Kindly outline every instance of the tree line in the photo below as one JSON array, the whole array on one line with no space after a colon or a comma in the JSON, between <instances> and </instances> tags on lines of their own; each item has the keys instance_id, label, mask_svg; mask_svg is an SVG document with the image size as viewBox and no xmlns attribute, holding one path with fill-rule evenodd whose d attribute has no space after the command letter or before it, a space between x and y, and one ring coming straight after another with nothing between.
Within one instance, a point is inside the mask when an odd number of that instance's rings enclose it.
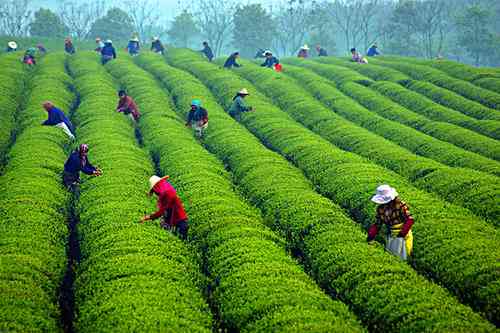
<instances>
[{"instance_id":1,"label":"tree line","mask_svg":"<svg viewBox=\"0 0 500 333\"><path fill-rule=\"evenodd\" d=\"M344 55L354 46L362 52L376 42L383 53L389 54L430 58L443 57L474 64L496 66L500 65L500 1L494 0L287 0L265 7L260 4L242 4L234 0L192 0L185 7L177 8L179 12L172 20L166 19L160 10L160 3L156 0L123 0L111 4L103 0L84 1L70 0L58 0L57 10L44 9L32 11L32 0L4 0L0 5L0 34L12 36L62 37L70 35L77 39L88 39L99 37L126 40L135 32L144 42L155 36L159 36L175 46L184 47L200 47L201 40L207 40L217 56L237 49L243 56L252 57L258 49L269 49L281 56L293 55L303 43L313 46L319 43L332 54Z\"/></svg>"}]
</instances>

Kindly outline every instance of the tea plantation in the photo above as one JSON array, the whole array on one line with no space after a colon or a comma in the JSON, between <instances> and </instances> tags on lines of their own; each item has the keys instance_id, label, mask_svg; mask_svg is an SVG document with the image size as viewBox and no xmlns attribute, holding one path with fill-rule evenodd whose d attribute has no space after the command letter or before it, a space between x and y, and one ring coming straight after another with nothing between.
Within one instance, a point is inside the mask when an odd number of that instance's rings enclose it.
<instances>
[{"instance_id":1,"label":"tea plantation","mask_svg":"<svg viewBox=\"0 0 500 333\"><path fill-rule=\"evenodd\" d=\"M283 69L280 73L243 59L241 68L222 69L223 58L210 63L197 52L170 48L165 56L146 52L133 58L123 53L103 67L96 52L81 51L72 56L50 51L32 69L21 64L21 53L0 54L0 332L496 332L500 319L500 70L471 67L446 60L427 60L387 56L370 59L370 64L357 64L343 58L282 59ZM374 222L375 204L369 201L377 186L386 183L394 186L409 206L414 217L414 253L406 263L385 251L383 237L368 245L366 229ZM168 175L189 213L189 236L187 242L161 228L158 221L138 223L143 215L155 210L155 197L147 198L149 176ZM60 182L66 156L81 143L89 144L89 159L104 171L101 177L83 176L78 194L69 193ZM47 99L63 110L76 127L76 141L70 141L60 128L40 125L48 117L41 105ZM200 99L209 114L209 127L201 140L185 124L192 99ZM116 110L117 92L122 88L135 100L142 115L136 125ZM256 111L243 114L238 122L227 113L234 96L242 87L249 90L248 102Z\"/></svg>"}]
</instances>

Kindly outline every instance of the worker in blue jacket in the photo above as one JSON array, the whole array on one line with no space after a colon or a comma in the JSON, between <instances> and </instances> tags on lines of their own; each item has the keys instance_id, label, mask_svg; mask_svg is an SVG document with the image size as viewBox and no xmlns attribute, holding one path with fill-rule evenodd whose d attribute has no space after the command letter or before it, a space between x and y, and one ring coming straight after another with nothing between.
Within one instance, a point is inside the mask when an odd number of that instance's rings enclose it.
<instances>
[{"instance_id":1,"label":"worker in blue jacket","mask_svg":"<svg viewBox=\"0 0 500 333\"><path fill-rule=\"evenodd\" d=\"M139 53L140 49L140 45L138 37L133 37L129 42L127 47L128 53L132 56L137 56Z\"/></svg>"},{"instance_id":2,"label":"worker in blue jacket","mask_svg":"<svg viewBox=\"0 0 500 333\"><path fill-rule=\"evenodd\" d=\"M204 41L203 44L203 49L199 51L202 53L203 53L210 62L213 60L214 56L213 52L210 46L209 46L208 42Z\"/></svg>"},{"instance_id":3,"label":"worker in blue jacket","mask_svg":"<svg viewBox=\"0 0 500 333\"><path fill-rule=\"evenodd\" d=\"M42 125L51 126L55 126L63 129L64 132L68 135L71 140L75 139L73 132L75 131L72 124L62 111L54 106L52 102L46 100L42 105L48 114L48 119L42 123Z\"/></svg>"},{"instance_id":4,"label":"worker in blue jacket","mask_svg":"<svg viewBox=\"0 0 500 333\"><path fill-rule=\"evenodd\" d=\"M265 51L265 62L260 65L263 67L274 68L275 65L279 64L279 60L274 56L273 55L271 51Z\"/></svg>"},{"instance_id":5,"label":"worker in blue jacket","mask_svg":"<svg viewBox=\"0 0 500 333\"><path fill-rule=\"evenodd\" d=\"M116 59L116 53L115 49L112 44L112 41L108 39L108 40L105 41L104 46L101 51L101 61L104 66L107 62L108 62L113 59Z\"/></svg>"},{"instance_id":6,"label":"worker in blue jacket","mask_svg":"<svg viewBox=\"0 0 500 333\"><path fill-rule=\"evenodd\" d=\"M94 167L88 160L88 154L89 148L87 144L80 144L78 149L72 152L67 160L64 165L63 182L65 186L69 189L74 185L78 184L80 177L80 171L88 175L98 176L102 176L102 171L99 167Z\"/></svg>"},{"instance_id":7,"label":"worker in blue jacket","mask_svg":"<svg viewBox=\"0 0 500 333\"><path fill-rule=\"evenodd\" d=\"M380 55L380 51L379 53L378 48L376 44L374 44L368 49L367 54L367 56L371 57L375 56Z\"/></svg>"},{"instance_id":8,"label":"worker in blue jacket","mask_svg":"<svg viewBox=\"0 0 500 333\"><path fill-rule=\"evenodd\" d=\"M235 67L240 67L242 66L235 61L240 57L240 56L239 52L234 52L228 57L224 64L224 68L230 68L234 66Z\"/></svg>"}]
</instances>

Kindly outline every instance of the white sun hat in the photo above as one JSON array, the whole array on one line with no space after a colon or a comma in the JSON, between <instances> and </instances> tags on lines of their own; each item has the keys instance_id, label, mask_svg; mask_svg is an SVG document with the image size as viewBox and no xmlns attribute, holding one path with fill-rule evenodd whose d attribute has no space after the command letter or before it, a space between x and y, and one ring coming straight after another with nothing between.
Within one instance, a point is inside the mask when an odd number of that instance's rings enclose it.
<instances>
[{"instance_id":1,"label":"white sun hat","mask_svg":"<svg viewBox=\"0 0 500 333\"><path fill-rule=\"evenodd\" d=\"M16 42L14 41L10 41L9 43L8 41L8 46L13 49L17 49L17 45L18 46Z\"/></svg>"},{"instance_id":2,"label":"white sun hat","mask_svg":"<svg viewBox=\"0 0 500 333\"><path fill-rule=\"evenodd\" d=\"M105 43L112 44L112 40L108 39L105 41Z\"/></svg>"},{"instance_id":3,"label":"white sun hat","mask_svg":"<svg viewBox=\"0 0 500 333\"><path fill-rule=\"evenodd\" d=\"M305 50L309 50L309 48L307 44L304 44L304 45L301 49Z\"/></svg>"},{"instance_id":4,"label":"white sun hat","mask_svg":"<svg viewBox=\"0 0 500 333\"><path fill-rule=\"evenodd\" d=\"M158 36L154 36L153 39L153 41L158 41L159 39L159 37Z\"/></svg>"},{"instance_id":5,"label":"white sun hat","mask_svg":"<svg viewBox=\"0 0 500 333\"><path fill-rule=\"evenodd\" d=\"M162 180L165 179L165 180L169 178L169 176L159 177L155 175L154 175L149 178L150 187L150 192L151 192L156 184Z\"/></svg>"},{"instance_id":6,"label":"white sun hat","mask_svg":"<svg viewBox=\"0 0 500 333\"><path fill-rule=\"evenodd\" d=\"M246 88L242 88L238 93L238 94L245 95L249 95L249 93L247 89Z\"/></svg>"},{"instance_id":7,"label":"white sun hat","mask_svg":"<svg viewBox=\"0 0 500 333\"><path fill-rule=\"evenodd\" d=\"M377 187L376 192L376 194L370 200L378 204L384 204L388 203L393 200L398 196L397 190L388 185L384 184Z\"/></svg>"}]
</instances>

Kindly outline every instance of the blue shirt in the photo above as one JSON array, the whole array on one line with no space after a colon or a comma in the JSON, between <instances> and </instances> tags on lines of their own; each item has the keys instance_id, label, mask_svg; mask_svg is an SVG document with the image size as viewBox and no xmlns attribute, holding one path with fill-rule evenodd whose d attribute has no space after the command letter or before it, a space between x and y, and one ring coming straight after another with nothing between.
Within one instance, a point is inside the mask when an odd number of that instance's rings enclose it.
<instances>
[{"instance_id":1,"label":"blue shirt","mask_svg":"<svg viewBox=\"0 0 500 333\"><path fill-rule=\"evenodd\" d=\"M140 49L139 42L133 41L129 41L128 46L127 46L129 54L138 54Z\"/></svg>"},{"instance_id":2,"label":"blue shirt","mask_svg":"<svg viewBox=\"0 0 500 333\"><path fill-rule=\"evenodd\" d=\"M379 55L379 53L375 47L370 47L367 52L367 56L374 56Z\"/></svg>"},{"instance_id":3,"label":"blue shirt","mask_svg":"<svg viewBox=\"0 0 500 333\"><path fill-rule=\"evenodd\" d=\"M88 162L88 161L82 166L80 154L78 151L73 151L70 156L66 162L64 166L64 170L66 173L75 174L79 174L80 171L84 172L84 173L89 175L93 174L96 170L97 169Z\"/></svg>"},{"instance_id":4,"label":"blue shirt","mask_svg":"<svg viewBox=\"0 0 500 333\"><path fill-rule=\"evenodd\" d=\"M105 56L109 56L115 58L116 58L116 52L114 47L110 44L105 44L101 51L101 55Z\"/></svg>"},{"instance_id":5,"label":"blue shirt","mask_svg":"<svg viewBox=\"0 0 500 333\"><path fill-rule=\"evenodd\" d=\"M74 129L71 122L69 120L61 110L55 107L52 107L52 109L48 111L48 119L44 122L41 124L51 126L56 125L62 122L66 124L70 131L74 134Z\"/></svg>"}]
</instances>

